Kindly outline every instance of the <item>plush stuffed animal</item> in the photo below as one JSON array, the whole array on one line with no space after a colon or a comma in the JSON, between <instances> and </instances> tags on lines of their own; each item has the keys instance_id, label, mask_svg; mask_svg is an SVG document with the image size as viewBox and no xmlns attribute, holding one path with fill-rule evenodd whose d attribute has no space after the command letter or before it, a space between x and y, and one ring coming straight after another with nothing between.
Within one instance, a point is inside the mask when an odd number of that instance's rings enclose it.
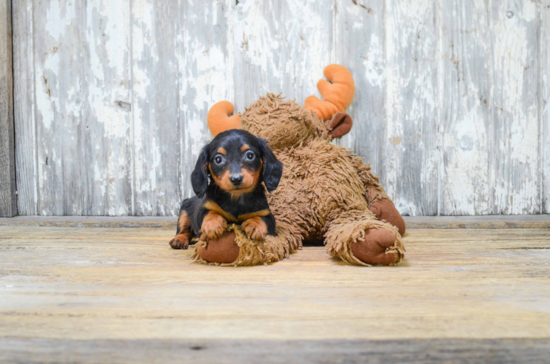
<instances>
[{"instance_id":1,"label":"plush stuffed animal","mask_svg":"<svg viewBox=\"0 0 550 364\"><path fill-rule=\"evenodd\" d=\"M278 95L269 93L248 107L244 113L231 116L233 105L226 101L214 105L209 113L208 124L213 134L239 126L257 136L264 138L284 167L283 175L278 188L268 196L268 202L277 222L277 236L268 236L265 241L255 241L247 238L237 225L230 225L227 232L219 239L195 244L194 258L202 262L239 266L272 263L287 257L302 246L302 241L323 239L329 254L350 264L363 265L377 264L382 265L396 264L405 256L401 237L405 232L405 223L368 165L350 151L340 146L330 143L332 139L340 137L349 132L353 123L352 118L344 112L353 100L355 86L350 72L344 66L330 65L324 69L325 76L330 82L320 80L317 86L324 100L311 96L306 99L303 107L292 101L286 101Z\"/></svg>"}]
</instances>

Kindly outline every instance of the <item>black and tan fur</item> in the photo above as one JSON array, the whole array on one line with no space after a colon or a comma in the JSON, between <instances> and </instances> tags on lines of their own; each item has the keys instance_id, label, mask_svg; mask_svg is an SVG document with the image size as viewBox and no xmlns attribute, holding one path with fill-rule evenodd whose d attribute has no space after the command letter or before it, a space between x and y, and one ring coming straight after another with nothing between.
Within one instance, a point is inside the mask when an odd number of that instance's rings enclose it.
<instances>
[{"instance_id":1,"label":"black and tan fur","mask_svg":"<svg viewBox=\"0 0 550 364\"><path fill-rule=\"evenodd\" d=\"M191 178L196 197L184 200L181 206L177 226L176 237L169 243L173 249L187 249L192 239L209 240L220 238L229 223L240 224L242 230L250 238L256 240L264 240L266 235L275 235L275 220L269 208L265 194L265 187L270 192L277 188L282 174L282 164L275 156L263 140L244 130L234 129L220 133L207 145L202 149Z\"/></svg>"}]
</instances>

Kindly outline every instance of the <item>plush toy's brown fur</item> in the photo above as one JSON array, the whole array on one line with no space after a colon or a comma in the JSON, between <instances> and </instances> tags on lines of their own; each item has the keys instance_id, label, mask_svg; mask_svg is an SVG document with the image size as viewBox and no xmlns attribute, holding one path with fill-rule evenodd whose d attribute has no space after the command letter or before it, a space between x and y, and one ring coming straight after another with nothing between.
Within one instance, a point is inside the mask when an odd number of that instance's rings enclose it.
<instances>
[{"instance_id":1,"label":"plush toy's brown fur","mask_svg":"<svg viewBox=\"0 0 550 364\"><path fill-rule=\"evenodd\" d=\"M405 231L405 224L376 177L370 171L370 167L350 151L340 146L331 144L332 135L340 136L337 129L351 128L351 118L346 114L335 114L331 120L323 121L293 101L286 101L278 95L267 94L249 107L241 114L242 128L257 136L265 138L276 156L284 165L283 175L278 188L268 196L270 207L276 219L278 236L268 236L264 242L253 241L247 238L236 225L230 225L226 234L216 241L200 242L195 245L194 258L200 261L238 266L264 264L277 261L287 257L302 246L302 240L324 239L329 254L351 264L363 265L376 264L396 264L403 258L405 251L400 237Z\"/></svg>"}]
</instances>

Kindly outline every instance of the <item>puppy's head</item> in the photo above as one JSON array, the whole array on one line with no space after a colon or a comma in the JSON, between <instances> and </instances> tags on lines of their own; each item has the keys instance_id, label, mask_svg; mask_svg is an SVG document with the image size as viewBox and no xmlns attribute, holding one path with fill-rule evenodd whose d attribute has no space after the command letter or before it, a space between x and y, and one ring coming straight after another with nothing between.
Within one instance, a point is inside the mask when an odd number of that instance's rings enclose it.
<instances>
[{"instance_id":1,"label":"puppy's head","mask_svg":"<svg viewBox=\"0 0 550 364\"><path fill-rule=\"evenodd\" d=\"M258 183L263 181L268 191L272 191L277 188L282 174L282 164L275 156L263 140L244 130L232 129L219 134L206 146L202 150L191 177L194 191L200 199L208 188L208 176L223 190L234 195L239 195L253 191Z\"/></svg>"}]
</instances>

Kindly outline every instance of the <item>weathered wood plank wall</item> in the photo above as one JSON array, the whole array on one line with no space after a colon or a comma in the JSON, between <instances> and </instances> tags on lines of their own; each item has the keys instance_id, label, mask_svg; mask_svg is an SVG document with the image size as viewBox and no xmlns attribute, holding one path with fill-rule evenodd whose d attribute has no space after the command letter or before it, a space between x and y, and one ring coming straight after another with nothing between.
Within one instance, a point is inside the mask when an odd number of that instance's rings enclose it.
<instances>
[{"instance_id":1,"label":"weathered wood plank wall","mask_svg":"<svg viewBox=\"0 0 550 364\"><path fill-rule=\"evenodd\" d=\"M540 89L541 91L539 109L542 114L541 123L542 131L541 138L541 159L542 179L543 181L541 190L542 210L545 213L550 213L550 0L545 0L542 6L541 17L541 33L539 49L541 50L541 64Z\"/></svg>"},{"instance_id":2,"label":"weathered wood plank wall","mask_svg":"<svg viewBox=\"0 0 550 364\"><path fill-rule=\"evenodd\" d=\"M316 92L315 85L326 65L337 62L350 68L357 83L356 97L349 111L356 121L353 131L337 143L353 149L371 164L401 212L410 215L534 214L550 212L550 82L550 0L408 0L337 0L322 2L312 0L226 1L93 0L89 2L21 0L13 1L15 109L18 208L22 215L175 215L181 198L192 195L189 176L201 146L210 139L205 119L209 106L223 99L233 100L238 112L268 91L281 93L300 102Z\"/></svg>"},{"instance_id":3,"label":"weathered wood plank wall","mask_svg":"<svg viewBox=\"0 0 550 364\"><path fill-rule=\"evenodd\" d=\"M441 127L441 149L440 166L444 167L440 175L441 198L439 202L439 210L441 214L465 213L470 214L491 214L493 206L494 180L491 175L490 163L493 147L491 142L492 126L490 113L491 107L491 33L487 3L482 1L466 2L454 0L445 0L439 10L441 29L440 33L438 61L440 71L438 75L439 89L444 91L438 94L438 116Z\"/></svg>"},{"instance_id":4,"label":"weathered wood plank wall","mask_svg":"<svg viewBox=\"0 0 550 364\"><path fill-rule=\"evenodd\" d=\"M0 0L0 217L11 217L17 214L16 191L15 164L14 141L13 94L12 45L12 31L11 0Z\"/></svg>"}]
</instances>

